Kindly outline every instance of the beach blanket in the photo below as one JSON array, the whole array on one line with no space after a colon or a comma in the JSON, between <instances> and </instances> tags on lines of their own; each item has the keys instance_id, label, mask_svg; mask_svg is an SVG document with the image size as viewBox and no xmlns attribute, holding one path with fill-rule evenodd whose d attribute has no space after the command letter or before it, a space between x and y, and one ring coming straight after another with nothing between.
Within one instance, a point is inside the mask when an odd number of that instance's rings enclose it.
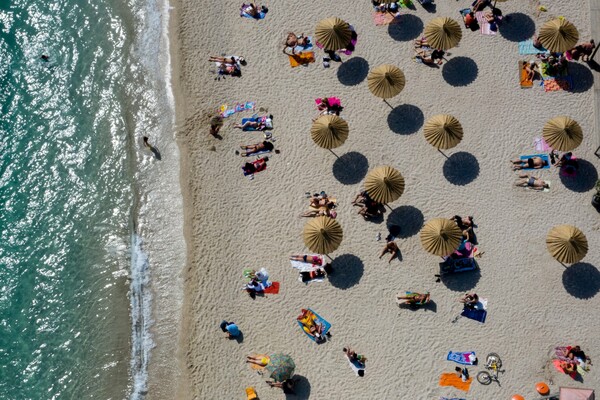
<instances>
[{"instance_id":1,"label":"beach blanket","mask_svg":"<svg viewBox=\"0 0 600 400\"><path fill-rule=\"evenodd\" d=\"M552 362L556 370L571 377L572 379L576 379L577 375L577 373L578 372L574 371L568 374L566 372L561 366L561 360L556 359Z\"/></svg>"},{"instance_id":2,"label":"beach blanket","mask_svg":"<svg viewBox=\"0 0 600 400\"><path fill-rule=\"evenodd\" d=\"M347 360L351 368L358 377L359 375L359 371L363 370L363 375L365 374L366 370L366 366L363 364L357 361L353 361L346 355Z\"/></svg>"},{"instance_id":3,"label":"beach blanket","mask_svg":"<svg viewBox=\"0 0 600 400\"><path fill-rule=\"evenodd\" d=\"M247 122L257 122L261 124L263 124L258 127L259 128L250 126L242 128L243 131L254 131L258 130L261 131L267 129L271 129L273 128L272 124L272 120L267 116L262 116L258 117L256 114L249 118L243 118L241 122L242 126L243 125Z\"/></svg>"},{"instance_id":4,"label":"beach blanket","mask_svg":"<svg viewBox=\"0 0 600 400\"><path fill-rule=\"evenodd\" d=\"M395 14L387 12L382 12L374 11L373 14L373 20L376 26L381 26L385 25L396 24L400 22L400 14L398 13Z\"/></svg>"},{"instance_id":5,"label":"beach blanket","mask_svg":"<svg viewBox=\"0 0 600 400\"><path fill-rule=\"evenodd\" d=\"M468 392L473 379L471 376L465 383L456 373L442 373L439 382L439 386L451 386L463 391Z\"/></svg>"},{"instance_id":6,"label":"beach blanket","mask_svg":"<svg viewBox=\"0 0 600 400\"><path fill-rule=\"evenodd\" d=\"M456 352L450 351L447 356L447 360L455 362L459 364L466 365L474 365L477 360L476 354L473 351L469 352Z\"/></svg>"},{"instance_id":7,"label":"beach blanket","mask_svg":"<svg viewBox=\"0 0 600 400\"><path fill-rule=\"evenodd\" d=\"M452 258L448 257L443 263L439 263L440 269L440 273L444 274L469 271L478 269L478 265L474 258L470 257L458 258ZM475 254L476 247L474 246L472 249L471 256Z\"/></svg>"},{"instance_id":8,"label":"beach blanket","mask_svg":"<svg viewBox=\"0 0 600 400\"><path fill-rule=\"evenodd\" d=\"M254 111L256 102L246 102L244 103L236 103L231 107L226 104L221 105L218 110L220 115L224 118L226 118L236 113L244 111L250 110Z\"/></svg>"},{"instance_id":9,"label":"beach blanket","mask_svg":"<svg viewBox=\"0 0 600 400\"><path fill-rule=\"evenodd\" d=\"M250 179L253 179L254 174L258 172L264 171L266 169L267 165L266 163L259 164L259 160L255 160L250 164L253 164L255 168L255 171L251 171L249 170L244 166L241 167L243 172L244 176L246 176Z\"/></svg>"},{"instance_id":10,"label":"beach blanket","mask_svg":"<svg viewBox=\"0 0 600 400\"><path fill-rule=\"evenodd\" d=\"M266 294L279 294L280 286L280 282L271 282L271 285L265 288L263 292Z\"/></svg>"},{"instance_id":11,"label":"beach blanket","mask_svg":"<svg viewBox=\"0 0 600 400\"><path fill-rule=\"evenodd\" d=\"M322 334L325 339L327 333L330 329L331 328L331 324L315 312L309 308L308 309L308 314L306 315L310 315L313 319L314 323L323 325ZM304 326L300 320L297 320L297 322L303 332L312 340L316 342L315 338L306 332Z\"/></svg>"},{"instance_id":12,"label":"beach blanket","mask_svg":"<svg viewBox=\"0 0 600 400\"><path fill-rule=\"evenodd\" d=\"M485 323L485 322L487 315L487 310L472 309L465 307L461 313L460 315L467 318L472 319L481 323Z\"/></svg>"},{"instance_id":13,"label":"beach blanket","mask_svg":"<svg viewBox=\"0 0 600 400\"><path fill-rule=\"evenodd\" d=\"M480 30L481 34L486 35L496 35L497 33L497 25L494 23L493 25L487 22L487 21L484 15L487 12L481 11L475 13L476 18L480 26Z\"/></svg>"},{"instance_id":14,"label":"beach blanket","mask_svg":"<svg viewBox=\"0 0 600 400\"><path fill-rule=\"evenodd\" d=\"M520 158L521 160L525 160L525 161L530 158L536 157L540 157L542 160L546 161L546 165L540 169L549 169L551 164L550 163L549 155L547 154L534 154L532 155L521 155ZM528 168L527 169L526 167L521 169L525 170L531 170L534 168Z\"/></svg>"},{"instance_id":15,"label":"beach blanket","mask_svg":"<svg viewBox=\"0 0 600 400\"><path fill-rule=\"evenodd\" d=\"M294 47L289 47L289 46L285 48L285 51L289 52L293 52L294 54L298 54L312 49L313 48L313 44L312 37L310 36L306 36L308 37L304 37L308 40L308 42L305 46L298 45Z\"/></svg>"},{"instance_id":16,"label":"beach blanket","mask_svg":"<svg viewBox=\"0 0 600 400\"><path fill-rule=\"evenodd\" d=\"M558 91L562 90L567 91L571 90L573 86L571 76L565 76L567 77L555 78L549 78L543 80L544 91L547 92Z\"/></svg>"},{"instance_id":17,"label":"beach blanket","mask_svg":"<svg viewBox=\"0 0 600 400\"><path fill-rule=\"evenodd\" d=\"M250 5L243 3L240 9L240 16L252 19L264 19L266 15L266 13L262 11L256 16L253 16L243 11Z\"/></svg>"},{"instance_id":18,"label":"beach blanket","mask_svg":"<svg viewBox=\"0 0 600 400\"><path fill-rule=\"evenodd\" d=\"M309 254L309 256L316 256L320 257L322 261L321 264L317 264L317 265L310 263L308 263L301 261L290 260L291 266L299 270L299 272L309 272L313 270L314 270L315 266L318 267L323 267L326 263L326 262L325 258L321 255L313 254Z\"/></svg>"},{"instance_id":19,"label":"beach blanket","mask_svg":"<svg viewBox=\"0 0 600 400\"><path fill-rule=\"evenodd\" d=\"M520 88L532 88L533 86L533 79L528 79L528 73L524 67L526 61L520 61L518 62L519 70Z\"/></svg>"},{"instance_id":20,"label":"beach blanket","mask_svg":"<svg viewBox=\"0 0 600 400\"><path fill-rule=\"evenodd\" d=\"M528 40L522 41L518 43L519 53L521 55L531 55L540 54L548 52L545 48L541 47L542 48L537 48L533 46L533 41L534 40L530 39Z\"/></svg>"},{"instance_id":21,"label":"beach blanket","mask_svg":"<svg viewBox=\"0 0 600 400\"><path fill-rule=\"evenodd\" d=\"M293 55L288 55L289 59L290 65L293 68L297 67L301 65L307 65L310 63L314 63L315 61L315 53L311 51L297 53Z\"/></svg>"},{"instance_id":22,"label":"beach blanket","mask_svg":"<svg viewBox=\"0 0 600 400\"><path fill-rule=\"evenodd\" d=\"M547 144L543 138L544 137L535 137L533 142L535 151L542 152L548 152L552 151L552 148Z\"/></svg>"}]
</instances>

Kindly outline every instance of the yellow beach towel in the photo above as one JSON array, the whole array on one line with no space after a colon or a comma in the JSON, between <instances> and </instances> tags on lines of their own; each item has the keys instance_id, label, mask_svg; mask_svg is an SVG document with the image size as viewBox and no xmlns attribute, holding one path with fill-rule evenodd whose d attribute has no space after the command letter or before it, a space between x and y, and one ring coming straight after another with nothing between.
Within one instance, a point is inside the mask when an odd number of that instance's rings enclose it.
<instances>
[{"instance_id":1,"label":"yellow beach towel","mask_svg":"<svg viewBox=\"0 0 600 400\"><path fill-rule=\"evenodd\" d=\"M466 382L463 382L461 378L455 373L443 373L440 378L439 385L442 386L452 386L463 391L468 392L470 388L473 378L469 378Z\"/></svg>"},{"instance_id":2,"label":"yellow beach towel","mask_svg":"<svg viewBox=\"0 0 600 400\"><path fill-rule=\"evenodd\" d=\"M290 65L292 68L296 67L300 65L306 65L310 63L314 63L315 59L314 52L310 51L308 52L304 52L288 56L289 58Z\"/></svg>"}]
</instances>

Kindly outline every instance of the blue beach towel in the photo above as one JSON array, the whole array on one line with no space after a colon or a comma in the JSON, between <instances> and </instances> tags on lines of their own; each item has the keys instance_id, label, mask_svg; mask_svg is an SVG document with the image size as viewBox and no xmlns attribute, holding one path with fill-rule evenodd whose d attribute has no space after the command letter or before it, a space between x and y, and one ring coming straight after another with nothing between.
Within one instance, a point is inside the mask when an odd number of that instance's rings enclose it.
<instances>
[{"instance_id":1,"label":"blue beach towel","mask_svg":"<svg viewBox=\"0 0 600 400\"><path fill-rule=\"evenodd\" d=\"M471 309L465 307L462 312L461 316L478 321L478 322L485 323L485 322L487 315L487 310Z\"/></svg>"},{"instance_id":2,"label":"blue beach towel","mask_svg":"<svg viewBox=\"0 0 600 400\"><path fill-rule=\"evenodd\" d=\"M522 160L526 160L533 157L539 157L546 162L546 165L540 169L546 169L550 168L550 162L549 155L547 154L534 154L532 155L524 155L520 156L521 161ZM523 168L523 170L530 170L533 168Z\"/></svg>"},{"instance_id":3,"label":"blue beach towel","mask_svg":"<svg viewBox=\"0 0 600 400\"><path fill-rule=\"evenodd\" d=\"M548 52L549 51L542 47L541 48L537 48L533 46L533 41L534 40L531 39L524 41L518 43L519 50L519 54L522 55L529 55L540 54Z\"/></svg>"},{"instance_id":4,"label":"blue beach towel","mask_svg":"<svg viewBox=\"0 0 600 400\"><path fill-rule=\"evenodd\" d=\"M474 365L477 359L476 356L475 352L456 352L450 351L447 356L447 360L455 362L459 364L466 365Z\"/></svg>"},{"instance_id":5,"label":"blue beach towel","mask_svg":"<svg viewBox=\"0 0 600 400\"><path fill-rule=\"evenodd\" d=\"M253 16L248 14L244 12L245 8L250 5L243 3L240 9L240 16L252 19L264 19L266 15L266 13L262 11L256 16Z\"/></svg>"},{"instance_id":6,"label":"blue beach towel","mask_svg":"<svg viewBox=\"0 0 600 400\"><path fill-rule=\"evenodd\" d=\"M307 310L311 312L315 315L315 322L323 325L323 329L322 334L325 335L327 334L331 327L331 324L311 309L309 307ZM301 329L303 333L304 333L312 340L316 342L315 338L307 333L305 331L301 322L297 320L297 322Z\"/></svg>"},{"instance_id":7,"label":"blue beach towel","mask_svg":"<svg viewBox=\"0 0 600 400\"><path fill-rule=\"evenodd\" d=\"M298 45L293 48L294 53L296 54L313 49L313 40L311 36L307 36L306 38L307 38L309 42L307 45L303 46ZM291 51L292 49L291 47L287 47L285 51Z\"/></svg>"}]
</instances>

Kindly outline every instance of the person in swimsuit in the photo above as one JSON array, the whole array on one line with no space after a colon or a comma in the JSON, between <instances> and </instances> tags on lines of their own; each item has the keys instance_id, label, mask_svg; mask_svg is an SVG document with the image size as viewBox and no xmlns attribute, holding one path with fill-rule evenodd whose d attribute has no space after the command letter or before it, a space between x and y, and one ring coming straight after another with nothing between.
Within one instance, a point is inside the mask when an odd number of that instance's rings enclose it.
<instances>
[{"instance_id":1,"label":"person in swimsuit","mask_svg":"<svg viewBox=\"0 0 600 400\"><path fill-rule=\"evenodd\" d=\"M479 301L479 296L475 293L467 293L459 299L459 302L464 303L466 307L471 308L475 308L475 307Z\"/></svg>"},{"instance_id":2,"label":"person in swimsuit","mask_svg":"<svg viewBox=\"0 0 600 400\"><path fill-rule=\"evenodd\" d=\"M269 123L272 123L273 115L270 115L265 118L261 117L257 120L248 120L243 124L238 124L234 125L234 128L244 129L249 128L254 128L261 131L267 129Z\"/></svg>"},{"instance_id":3,"label":"person in swimsuit","mask_svg":"<svg viewBox=\"0 0 600 400\"><path fill-rule=\"evenodd\" d=\"M540 190L549 189L548 183L541 179L530 175L524 174L520 174L519 179L515 182L515 186L524 187L529 187L535 190Z\"/></svg>"},{"instance_id":4,"label":"person in swimsuit","mask_svg":"<svg viewBox=\"0 0 600 400\"><path fill-rule=\"evenodd\" d=\"M263 157L265 158L260 158L254 162L252 163L246 162L243 168L245 172L249 174L257 172L263 170L266 166L266 162L270 159L267 157Z\"/></svg>"},{"instance_id":5,"label":"person in swimsuit","mask_svg":"<svg viewBox=\"0 0 600 400\"><path fill-rule=\"evenodd\" d=\"M477 0L473 6L472 7L472 11L475 12L483 11L485 8L486 7L490 5L490 4L489 0Z\"/></svg>"},{"instance_id":6,"label":"person in swimsuit","mask_svg":"<svg viewBox=\"0 0 600 400\"><path fill-rule=\"evenodd\" d=\"M295 46L305 47L310 43L308 38L304 36L304 33L299 36L292 32L289 32L284 43L284 47L283 52L288 55L290 54L285 51L289 48L293 49L291 55L295 54Z\"/></svg>"},{"instance_id":7,"label":"person in swimsuit","mask_svg":"<svg viewBox=\"0 0 600 400\"><path fill-rule=\"evenodd\" d=\"M579 345L572 347L568 352L566 357L579 363L580 364L584 364L588 361L591 366L591 360L581 349Z\"/></svg>"},{"instance_id":8,"label":"person in swimsuit","mask_svg":"<svg viewBox=\"0 0 600 400\"><path fill-rule=\"evenodd\" d=\"M242 152L241 155L242 157L246 157L262 151L272 151L274 147L272 143L269 141L264 141L261 143L248 145L244 145L240 146L246 152ZM236 151L236 154L239 154L239 151Z\"/></svg>"},{"instance_id":9,"label":"person in swimsuit","mask_svg":"<svg viewBox=\"0 0 600 400\"><path fill-rule=\"evenodd\" d=\"M511 162L513 165L513 170L520 170L525 168L532 169L540 169L548 165L547 161L537 156L535 156L524 160L520 159L511 160Z\"/></svg>"},{"instance_id":10,"label":"person in swimsuit","mask_svg":"<svg viewBox=\"0 0 600 400\"><path fill-rule=\"evenodd\" d=\"M344 354L348 357L350 361L355 362L361 364L364 368L367 358L363 355L358 354L349 347L344 347L343 350Z\"/></svg>"},{"instance_id":11,"label":"person in swimsuit","mask_svg":"<svg viewBox=\"0 0 600 400\"><path fill-rule=\"evenodd\" d=\"M407 304L423 304L428 302L430 298L430 294L429 293L423 294L415 293L411 293L413 294L403 295L397 295L397 299L400 300L405 300L406 305Z\"/></svg>"},{"instance_id":12,"label":"person in swimsuit","mask_svg":"<svg viewBox=\"0 0 600 400\"><path fill-rule=\"evenodd\" d=\"M318 268L312 271L304 271L300 273L301 278L303 283L304 282L308 282L314 279L323 278L325 277L325 273L324 269Z\"/></svg>"},{"instance_id":13,"label":"person in swimsuit","mask_svg":"<svg viewBox=\"0 0 600 400\"><path fill-rule=\"evenodd\" d=\"M271 359L267 356L261 355L257 356L247 356L247 357L246 363L249 363L257 365L264 367L268 365Z\"/></svg>"},{"instance_id":14,"label":"person in swimsuit","mask_svg":"<svg viewBox=\"0 0 600 400\"><path fill-rule=\"evenodd\" d=\"M316 318L313 313L307 310L303 309L301 315L297 319L302 325L303 331L312 337L318 342L325 340L322 335L323 334L324 324L316 322Z\"/></svg>"},{"instance_id":15,"label":"person in swimsuit","mask_svg":"<svg viewBox=\"0 0 600 400\"><path fill-rule=\"evenodd\" d=\"M316 265L322 265L323 259L321 256L303 255L291 255L289 260L295 261L299 261Z\"/></svg>"},{"instance_id":16,"label":"person in swimsuit","mask_svg":"<svg viewBox=\"0 0 600 400\"><path fill-rule=\"evenodd\" d=\"M393 241L388 241L384 247L379 257L380 260L386 253L390 253L391 255L390 259L389 259L388 263L391 263L392 260L398 257L400 250L396 243Z\"/></svg>"},{"instance_id":17,"label":"person in swimsuit","mask_svg":"<svg viewBox=\"0 0 600 400\"><path fill-rule=\"evenodd\" d=\"M229 58L225 57L217 56L210 56L208 61L211 62L215 62L225 64L234 65L238 64L245 65L246 63L245 59L243 57L231 56Z\"/></svg>"}]
</instances>

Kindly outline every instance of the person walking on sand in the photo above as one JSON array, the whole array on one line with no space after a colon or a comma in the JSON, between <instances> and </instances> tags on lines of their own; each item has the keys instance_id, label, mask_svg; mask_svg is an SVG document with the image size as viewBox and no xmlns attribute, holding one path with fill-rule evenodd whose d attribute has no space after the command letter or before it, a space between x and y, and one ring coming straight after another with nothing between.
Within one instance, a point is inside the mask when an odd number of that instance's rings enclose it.
<instances>
[{"instance_id":1,"label":"person walking on sand","mask_svg":"<svg viewBox=\"0 0 600 400\"><path fill-rule=\"evenodd\" d=\"M391 253L391 256L388 262L389 264L395 258L397 258L400 251L399 247L397 245L394 241L391 240L387 242L380 255L379 258L380 259L387 253Z\"/></svg>"},{"instance_id":2,"label":"person walking on sand","mask_svg":"<svg viewBox=\"0 0 600 400\"><path fill-rule=\"evenodd\" d=\"M218 134L220 130L223 125L223 118L220 114L216 116L212 117L210 121L210 128L209 132L213 137L218 138L220 138Z\"/></svg>"}]
</instances>

